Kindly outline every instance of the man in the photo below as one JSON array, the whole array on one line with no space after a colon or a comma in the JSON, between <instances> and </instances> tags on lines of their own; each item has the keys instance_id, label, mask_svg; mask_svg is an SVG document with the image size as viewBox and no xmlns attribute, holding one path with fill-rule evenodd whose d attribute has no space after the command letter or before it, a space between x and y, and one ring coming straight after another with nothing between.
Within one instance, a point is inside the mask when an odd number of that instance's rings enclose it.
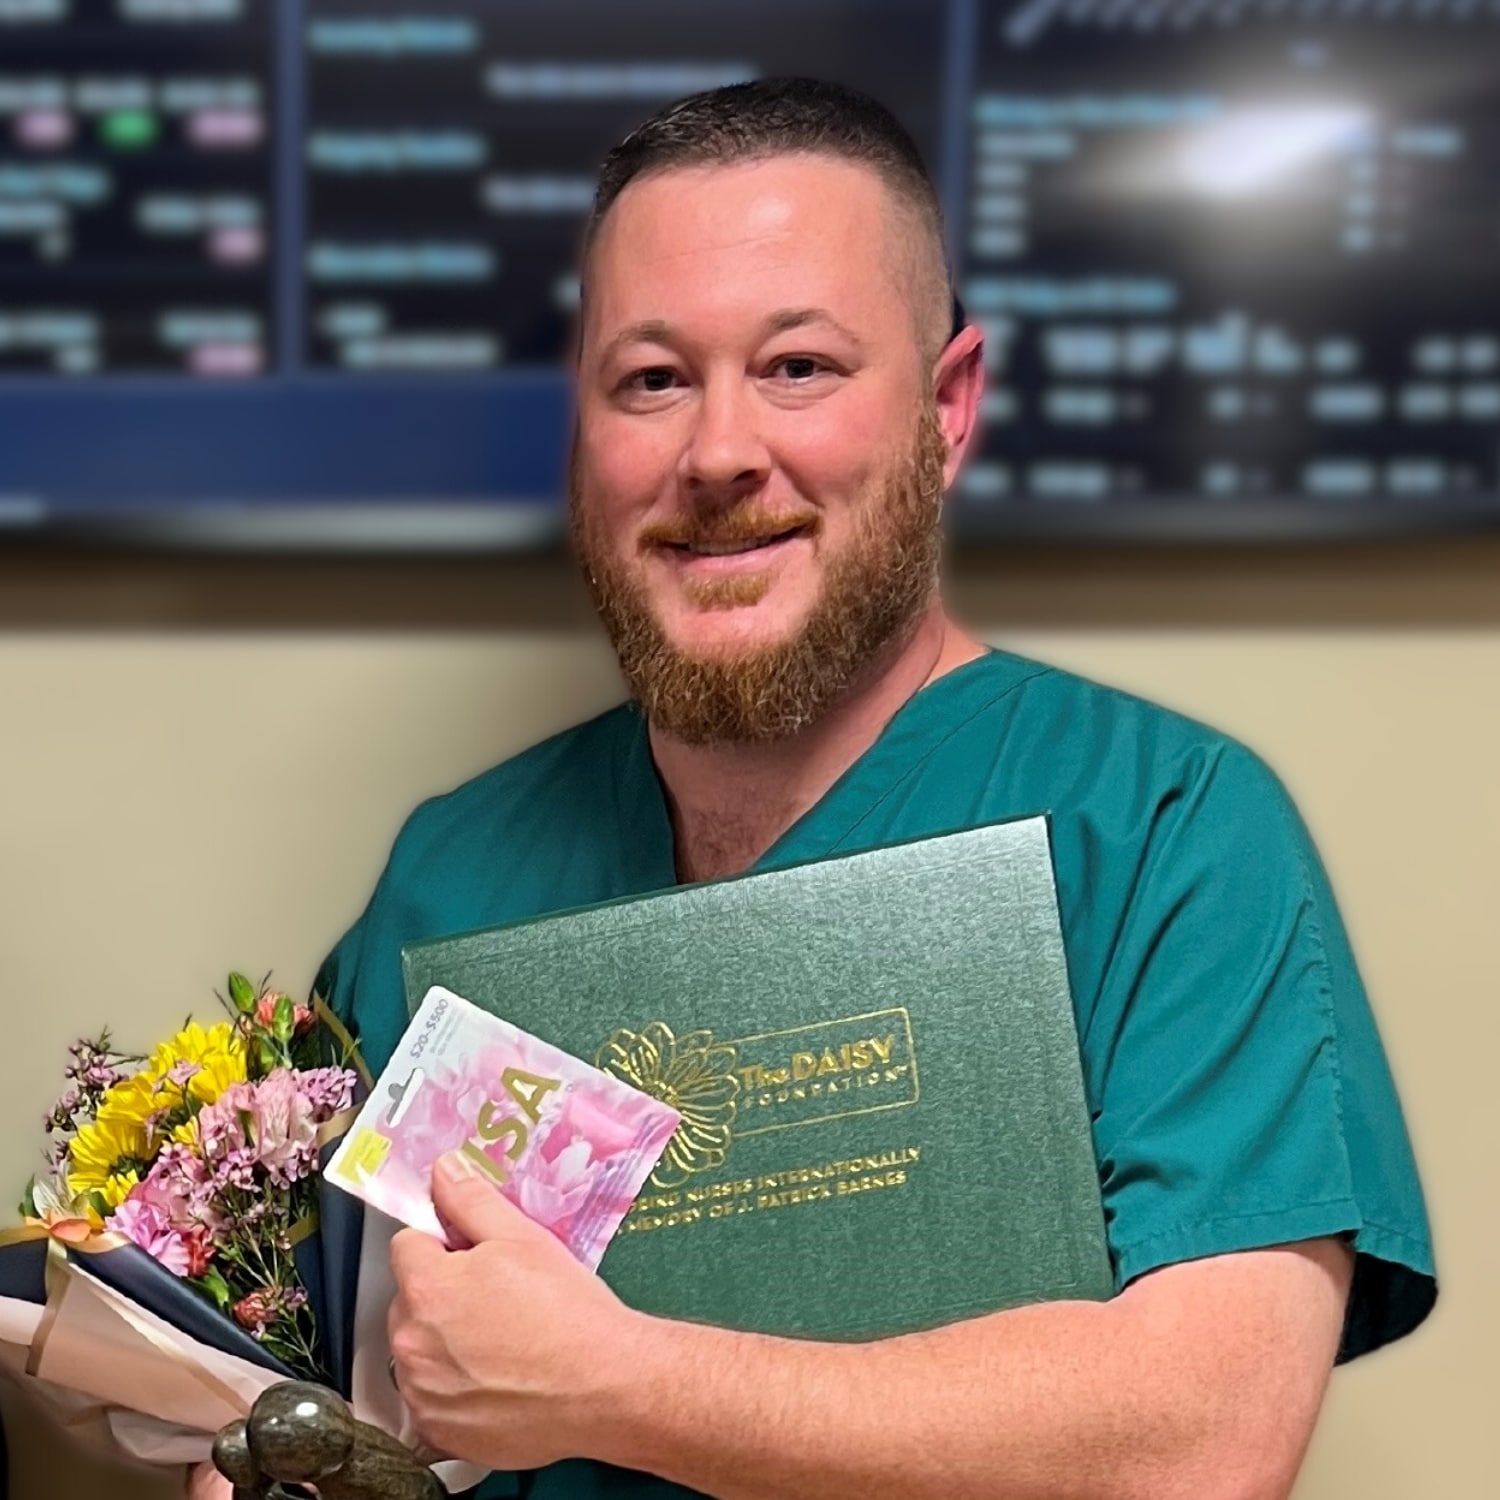
<instances>
[{"instance_id":1,"label":"man","mask_svg":"<svg viewBox=\"0 0 1500 1500\"><path fill-rule=\"evenodd\" d=\"M332 957L321 982L378 1069L405 1025L397 955L402 942L644 891L1050 810L1064 927L1119 1296L1109 1303L1033 1306L865 1346L821 1345L672 1323L638 1314L452 1160L434 1178L438 1206L477 1247L457 1254L409 1231L394 1241L393 1370L425 1443L500 1471L482 1492L549 1499L701 1493L729 1500L955 1497L1265 1500L1289 1493L1333 1365L1414 1328L1435 1297L1427 1228L1399 1110L1330 892L1296 815L1271 775L1238 745L1149 705L983 647L949 619L938 591L939 511L972 436L983 382L980 331L954 327L936 200L914 147L883 110L838 88L797 81L740 86L687 100L642 126L607 160L586 244L572 510L575 545L635 702L536 748L412 816L365 915Z\"/></svg>"}]
</instances>

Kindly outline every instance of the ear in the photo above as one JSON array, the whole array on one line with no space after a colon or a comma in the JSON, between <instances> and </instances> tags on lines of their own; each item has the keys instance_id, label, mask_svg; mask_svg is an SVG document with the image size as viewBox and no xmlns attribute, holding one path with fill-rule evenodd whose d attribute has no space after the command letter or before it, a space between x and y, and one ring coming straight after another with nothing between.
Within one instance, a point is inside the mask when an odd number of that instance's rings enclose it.
<instances>
[{"instance_id":1,"label":"ear","mask_svg":"<svg viewBox=\"0 0 1500 1500\"><path fill-rule=\"evenodd\" d=\"M933 395L948 449L944 470L944 490L950 489L956 477L977 424L985 377L983 358L983 333L972 324L963 328L946 346L933 367Z\"/></svg>"}]
</instances>

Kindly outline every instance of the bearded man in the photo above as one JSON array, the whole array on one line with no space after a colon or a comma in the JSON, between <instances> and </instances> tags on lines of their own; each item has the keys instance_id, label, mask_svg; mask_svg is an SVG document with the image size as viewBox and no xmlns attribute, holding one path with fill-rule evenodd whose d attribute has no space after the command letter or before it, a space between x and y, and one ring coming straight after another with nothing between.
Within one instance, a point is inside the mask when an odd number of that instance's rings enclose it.
<instances>
[{"instance_id":1,"label":"bearded man","mask_svg":"<svg viewBox=\"0 0 1500 1500\"><path fill-rule=\"evenodd\" d=\"M738 86L685 100L642 126L607 158L585 248L571 524L576 550L631 691L631 703L526 752L411 817L365 914L331 957L320 983L378 1071L405 1027L398 949L411 940L1047 811L1118 1296L1108 1303L1035 1305L867 1345L825 1345L671 1322L637 1313L452 1158L434 1175L438 1207L477 1248L454 1253L408 1230L393 1242L392 1368L421 1438L433 1449L495 1469L483 1496L869 1500L1114 1500L1268 1500L1289 1494L1333 1365L1399 1337L1423 1320L1435 1295L1426 1219L1399 1108L1330 890L1298 817L1273 776L1242 747L1156 707L981 645L948 616L939 586L940 510L974 432L983 379L980 330L954 324L937 201L915 147L883 108L840 88L795 80Z\"/></svg>"}]
</instances>

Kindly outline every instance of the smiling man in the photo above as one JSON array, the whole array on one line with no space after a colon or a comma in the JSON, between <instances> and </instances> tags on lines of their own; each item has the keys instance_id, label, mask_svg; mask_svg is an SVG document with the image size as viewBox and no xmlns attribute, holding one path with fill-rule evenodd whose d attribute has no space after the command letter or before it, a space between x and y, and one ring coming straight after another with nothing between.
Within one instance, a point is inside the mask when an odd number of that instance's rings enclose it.
<instances>
[{"instance_id":1,"label":"smiling man","mask_svg":"<svg viewBox=\"0 0 1500 1500\"><path fill-rule=\"evenodd\" d=\"M954 325L936 200L915 148L882 108L836 87L796 81L739 86L682 102L634 132L607 160L586 248L572 509L575 544L634 701L546 743L417 811L403 831L367 912L331 957L320 984L380 1068L404 1026L400 944L586 903L1050 811L1061 909L1118 1294L1111 1303L1032 1306L869 1345L823 1345L669 1322L634 1312L457 1162L434 1180L439 1206L476 1246L455 1254L410 1231L396 1237L390 1325L399 1387L427 1444L498 1470L482 1493L551 1499L700 1493L732 1500L961 1497L1269 1500L1289 1493L1334 1364L1401 1336L1424 1318L1435 1297L1427 1225L1398 1104L1330 891L1300 822L1271 773L1232 741L1148 704L979 645L944 610L939 578L941 505L972 436L983 381L979 330Z\"/></svg>"},{"instance_id":2,"label":"smiling man","mask_svg":"<svg viewBox=\"0 0 1500 1500\"><path fill-rule=\"evenodd\" d=\"M879 164L806 153L716 162L695 143L703 102L633 137L606 168L589 240L573 503L574 537L602 616L645 716L662 735L695 747L792 741L847 696L850 685L905 656L936 669L935 645L947 635L952 665L980 649L947 627L935 592L941 500L972 429L981 376L978 331L964 330L944 355L950 303L936 206L918 164L889 149ZM673 138L694 154L668 176L641 170Z\"/></svg>"}]
</instances>

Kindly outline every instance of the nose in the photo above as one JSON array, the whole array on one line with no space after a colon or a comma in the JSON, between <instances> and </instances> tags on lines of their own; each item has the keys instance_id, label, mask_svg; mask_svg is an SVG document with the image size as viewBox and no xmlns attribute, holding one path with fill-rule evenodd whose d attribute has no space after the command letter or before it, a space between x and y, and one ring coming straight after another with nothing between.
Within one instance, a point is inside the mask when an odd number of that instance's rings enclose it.
<instances>
[{"instance_id":1,"label":"nose","mask_svg":"<svg viewBox=\"0 0 1500 1500\"><path fill-rule=\"evenodd\" d=\"M753 399L740 380L726 379L705 383L690 436L683 452L679 472L689 491L706 498L721 494L728 498L759 488L769 476L770 460Z\"/></svg>"}]
</instances>

